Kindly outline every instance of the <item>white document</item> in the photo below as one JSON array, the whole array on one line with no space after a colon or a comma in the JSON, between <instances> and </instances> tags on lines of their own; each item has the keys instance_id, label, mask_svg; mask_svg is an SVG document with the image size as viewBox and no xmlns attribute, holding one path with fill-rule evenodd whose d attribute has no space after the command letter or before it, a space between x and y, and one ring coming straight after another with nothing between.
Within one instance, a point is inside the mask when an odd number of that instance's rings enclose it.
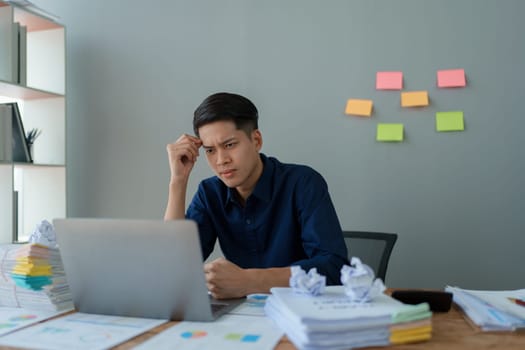
<instances>
[{"instance_id":1,"label":"white document","mask_svg":"<svg viewBox=\"0 0 525 350\"><path fill-rule=\"evenodd\" d=\"M512 315L525 321L525 288L520 290L493 291L471 290L463 290L466 292L479 298L502 311Z\"/></svg>"},{"instance_id":2,"label":"white document","mask_svg":"<svg viewBox=\"0 0 525 350\"><path fill-rule=\"evenodd\" d=\"M375 325L381 324L388 325L391 323L391 319L399 313L407 312L417 309L417 305L407 305L400 302L385 294L381 294L371 302L362 303L354 302L345 294L343 286L329 286L321 296L311 296L294 293L291 288L271 288L272 296L270 298L274 306L286 317L296 324L303 324L306 326L319 327L322 331L329 322L333 325L342 324L345 329L351 329L352 324L361 329L368 321ZM338 329L335 326L333 330Z\"/></svg>"},{"instance_id":3,"label":"white document","mask_svg":"<svg viewBox=\"0 0 525 350\"><path fill-rule=\"evenodd\" d=\"M343 349L372 346L383 346L389 344L390 332L389 328L391 324L401 322L409 322L422 319L429 319L431 315L428 304L424 303L419 305L406 305L382 293L369 302L357 302L345 294L344 286L328 286L322 295L314 296L296 293L290 288L271 288L272 295L268 299L265 306L265 312L272 319L284 330L288 338L300 349Z\"/></svg>"},{"instance_id":4,"label":"white document","mask_svg":"<svg viewBox=\"0 0 525 350\"><path fill-rule=\"evenodd\" d=\"M525 311L525 306L519 305L511 300L513 299L525 300L525 290L505 291L495 291L467 290L455 287L447 286L446 291L453 293L453 301L460 306L468 317L478 326L485 331L512 331L518 329L525 328L525 318L519 317L521 312Z\"/></svg>"},{"instance_id":5,"label":"white document","mask_svg":"<svg viewBox=\"0 0 525 350\"><path fill-rule=\"evenodd\" d=\"M14 347L61 350L66 349L89 350L108 349L166 322L168 320L149 319L77 313L52 320L0 337L0 345Z\"/></svg>"},{"instance_id":6,"label":"white document","mask_svg":"<svg viewBox=\"0 0 525 350\"><path fill-rule=\"evenodd\" d=\"M67 311L43 311L31 310L20 308L4 307L0 307L0 336L2 336L15 331L26 327L66 312Z\"/></svg>"},{"instance_id":7,"label":"white document","mask_svg":"<svg viewBox=\"0 0 525 350\"><path fill-rule=\"evenodd\" d=\"M389 344L389 339L390 333L387 325L373 325L368 323L360 329L346 330L340 330L334 331L330 330L330 325L327 325L327 330L319 331L307 331L300 325L296 324L280 314L276 309L271 313L271 317L286 334L289 339L297 348L302 349L312 348L321 349L348 349L356 347L375 346L384 346Z\"/></svg>"},{"instance_id":8,"label":"white document","mask_svg":"<svg viewBox=\"0 0 525 350\"><path fill-rule=\"evenodd\" d=\"M187 321L181 322L153 337L134 349L141 350L152 349L156 350L169 349L201 350L203 349L226 350L237 349L235 350L249 349L270 350L274 348L284 334L269 318L226 314L214 322L191 322Z\"/></svg>"}]
</instances>

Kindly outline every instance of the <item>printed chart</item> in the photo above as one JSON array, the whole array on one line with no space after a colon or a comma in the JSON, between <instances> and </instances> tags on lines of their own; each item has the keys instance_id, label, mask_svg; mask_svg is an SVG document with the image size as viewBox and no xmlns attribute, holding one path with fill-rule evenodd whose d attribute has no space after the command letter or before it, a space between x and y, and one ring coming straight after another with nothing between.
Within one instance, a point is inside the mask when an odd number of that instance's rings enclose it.
<instances>
[{"instance_id":1,"label":"printed chart","mask_svg":"<svg viewBox=\"0 0 525 350\"><path fill-rule=\"evenodd\" d=\"M284 333L269 319L265 317L258 317L242 315L235 315L229 314L223 316L215 322L181 322L152 338L135 348L139 350L156 349L154 350L171 349L184 349L188 350L209 349L215 349L219 350L224 349L254 349L268 350L273 349Z\"/></svg>"},{"instance_id":2,"label":"printed chart","mask_svg":"<svg viewBox=\"0 0 525 350\"><path fill-rule=\"evenodd\" d=\"M63 311L38 311L19 308L4 307L0 307L0 336L1 336L42 321L65 312Z\"/></svg>"},{"instance_id":3,"label":"printed chart","mask_svg":"<svg viewBox=\"0 0 525 350\"><path fill-rule=\"evenodd\" d=\"M29 348L48 349L94 349L106 349L132 338L168 321L165 320L149 319L75 313L6 335L0 338L0 345Z\"/></svg>"}]
</instances>

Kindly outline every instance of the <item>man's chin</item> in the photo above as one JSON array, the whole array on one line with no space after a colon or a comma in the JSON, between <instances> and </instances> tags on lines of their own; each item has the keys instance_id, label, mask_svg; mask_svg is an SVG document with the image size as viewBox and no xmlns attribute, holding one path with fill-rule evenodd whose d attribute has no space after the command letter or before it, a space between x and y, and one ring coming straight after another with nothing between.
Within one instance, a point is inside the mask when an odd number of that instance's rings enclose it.
<instances>
[{"instance_id":1,"label":"man's chin","mask_svg":"<svg viewBox=\"0 0 525 350\"><path fill-rule=\"evenodd\" d=\"M236 180L230 179L226 179L222 177L220 177L221 181L228 187L231 188L235 188L239 186L239 185Z\"/></svg>"}]
</instances>

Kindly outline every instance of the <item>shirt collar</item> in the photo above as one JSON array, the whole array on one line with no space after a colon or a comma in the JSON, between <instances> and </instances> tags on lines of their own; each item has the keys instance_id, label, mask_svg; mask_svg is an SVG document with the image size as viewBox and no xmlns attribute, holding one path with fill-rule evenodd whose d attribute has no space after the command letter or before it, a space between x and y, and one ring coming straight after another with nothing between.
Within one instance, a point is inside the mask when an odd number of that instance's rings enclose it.
<instances>
[{"instance_id":1,"label":"shirt collar","mask_svg":"<svg viewBox=\"0 0 525 350\"><path fill-rule=\"evenodd\" d=\"M272 192L272 188L274 169L275 167L272 161L268 161L267 156L262 153L259 154L263 164L263 170L250 197L254 196L255 197L263 201L268 202L271 200ZM237 198L236 190L233 188L227 188L227 195L225 203L225 208L230 203L240 204Z\"/></svg>"}]
</instances>

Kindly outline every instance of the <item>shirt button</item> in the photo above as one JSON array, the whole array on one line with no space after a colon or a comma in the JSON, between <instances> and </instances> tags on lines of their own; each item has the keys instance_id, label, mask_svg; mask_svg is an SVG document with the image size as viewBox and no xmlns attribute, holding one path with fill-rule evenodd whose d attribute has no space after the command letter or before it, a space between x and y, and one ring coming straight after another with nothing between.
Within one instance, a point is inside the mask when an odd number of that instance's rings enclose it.
<instances>
[{"instance_id":1,"label":"shirt button","mask_svg":"<svg viewBox=\"0 0 525 350\"><path fill-rule=\"evenodd\" d=\"M251 220L249 219L247 219L246 222L246 224L251 224Z\"/></svg>"}]
</instances>

